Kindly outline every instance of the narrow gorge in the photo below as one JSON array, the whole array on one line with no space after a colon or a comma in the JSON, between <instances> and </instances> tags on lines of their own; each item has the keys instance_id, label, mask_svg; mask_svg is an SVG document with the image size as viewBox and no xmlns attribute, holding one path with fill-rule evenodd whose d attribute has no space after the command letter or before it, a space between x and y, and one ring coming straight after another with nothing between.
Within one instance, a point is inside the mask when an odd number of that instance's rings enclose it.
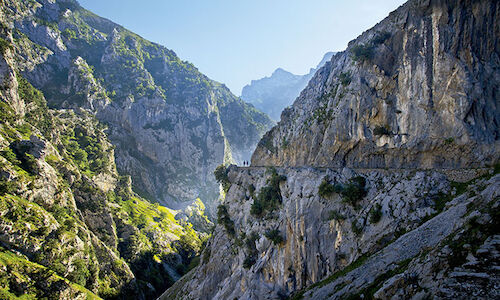
<instances>
[{"instance_id":1,"label":"narrow gorge","mask_svg":"<svg viewBox=\"0 0 500 300\"><path fill-rule=\"evenodd\" d=\"M249 168L230 166L219 178L228 191L219 209L219 222L202 255L200 265L173 285L160 299L336 299L498 299L500 245L499 224L500 179L498 162L500 150L499 133L500 58L499 37L500 4L496 1L445 1L411 0L350 43L346 50L338 53L317 72L291 107L284 110L277 125L267 132L256 148Z\"/></svg>"},{"instance_id":2,"label":"narrow gorge","mask_svg":"<svg viewBox=\"0 0 500 300\"><path fill-rule=\"evenodd\" d=\"M500 298L500 174L500 2L493 0L409 0L348 44L344 51L329 52L318 68L300 78L282 74L286 84L273 84L273 77L251 82L244 99L257 104L265 95L265 113L231 93L228 87L201 73L192 63L180 59L174 51L145 39L122 26L86 10L76 0L2 0L0 9L0 299L180 299L184 300L345 299L494 299ZM298 87L304 87L291 106L284 109L278 122L272 121Z\"/></svg>"}]
</instances>

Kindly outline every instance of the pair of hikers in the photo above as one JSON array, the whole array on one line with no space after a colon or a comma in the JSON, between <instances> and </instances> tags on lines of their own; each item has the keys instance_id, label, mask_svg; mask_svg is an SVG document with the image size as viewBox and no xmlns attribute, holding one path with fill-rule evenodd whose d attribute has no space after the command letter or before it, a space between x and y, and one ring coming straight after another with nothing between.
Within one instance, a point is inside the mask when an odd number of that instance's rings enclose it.
<instances>
[{"instance_id":1,"label":"pair of hikers","mask_svg":"<svg viewBox=\"0 0 500 300\"><path fill-rule=\"evenodd\" d=\"M249 166L249 161L243 161L243 165L245 166Z\"/></svg>"}]
</instances>

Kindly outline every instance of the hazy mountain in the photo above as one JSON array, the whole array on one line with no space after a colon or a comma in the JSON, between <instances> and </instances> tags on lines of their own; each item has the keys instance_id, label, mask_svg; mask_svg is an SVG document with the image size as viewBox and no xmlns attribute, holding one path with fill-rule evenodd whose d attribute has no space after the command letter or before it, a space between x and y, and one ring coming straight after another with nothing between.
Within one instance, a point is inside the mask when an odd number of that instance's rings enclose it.
<instances>
[{"instance_id":1,"label":"hazy mountain","mask_svg":"<svg viewBox=\"0 0 500 300\"><path fill-rule=\"evenodd\" d=\"M257 108L266 113L274 120L279 120L281 113L285 107L291 105L319 68L323 66L336 53L332 52L327 52L316 68L311 68L309 73L304 75L295 75L281 68L276 69L271 76L256 80L252 80L250 84L245 86L242 90L241 98L246 101L252 104Z\"/></svg>"}]
</instances>

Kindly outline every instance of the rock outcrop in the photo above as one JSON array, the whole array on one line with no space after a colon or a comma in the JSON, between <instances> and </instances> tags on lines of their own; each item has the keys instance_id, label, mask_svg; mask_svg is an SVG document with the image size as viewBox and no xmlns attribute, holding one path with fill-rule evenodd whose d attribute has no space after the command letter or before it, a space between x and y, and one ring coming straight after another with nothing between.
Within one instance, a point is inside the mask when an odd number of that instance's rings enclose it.
<instances>
[{"instance_id":1,"label":"rock outcrop","mask_svg":"<svg viewBox=\"0 0 500 300\"><path fill-rule=\"evenodd\" d=\"M300 93L306 86L317 70L321 68L336 53L332 52L327 52L316 68L311 68L308 74L300 75L296 75L281 68L276 69L271 76L256 80L252 80L250 84L243 87L241 95L242 99L254 105L255 107L269 115L272 119L278 121L284 108L290 106Z\"/></svg>"},{"instance_id":2,"label":"rock outcrop","mask_svg":"<svg viewBox=\"0 0 500 300\"><path fill-rule=\"evenodd\" d=\"M175 208L186 207L198 197L211 208L218 198L219 190L212 173L216 166L225 162L239 162L250 159L252 152L260 138L274 123L265 115L233 95L224 85L211 80L201 73L189 62L181 61L174 52L162 46L152 43L108 20L101 18L82 8L74 0L42 0L28 3L17 0L7 0L2 6L2 23L13 29L13 38L19 42L14 44L19 71L37 88L44 92L50 107L70 109L82 108L92 113L109 128L108 135L115 148L117 166L119 170L132 176L135 191L147 198Z\"/></svg>"},{"instance_id":3,"label":"rock outcrop","mask_svg":"<svg viewBox=\"0 0 500 300\"><path fill-rule=\"evenodd\" d=\"M346 51L338 53L317 72L291 108L285 110L278 125L265 135L253 155L252 164L256 166L299 166L303 165L336 167L375 168L453 168L492 165L499 155L499 129L498 98L500 86L498 31L500 16L499 3L495 1L409 1L378 24L350 43Z\"/></svg>"},{"instance_id":4,"label":"rock outcrop","mask_svg":"<svg viewBox=\"0 0 500 300\"><path fill-rule=\"evenodd\" d=\"M114 146L109 141L106 127L85 109L48 109L43 93L33 87L20 73L18 62L21 41L14 39L10 28L1 27L0 48L0 163L0 299L24 298L43 299L98 299L102 298L125 299L152 299L158 296L187 270L189 265L200 252L203 240L207 238L211 222L204 216L205 208L202 204L189 211L189 219L185 220L177 217L180 213L150 202L133 192L130 176L120 176L116 169ZM97 99L88 105L102 105L90 86L98 83L85 73L80 73L89 67L83 60L77 58L68 78L76 84L71 86L88 92L88 99ZM195 230L188 220L196 220ZM79 76L86 77L86 81L74 79ZM30 6L35 2L22 2Z\"/></svg>"},{"instance_id":5,"label":"rock outcrop","mask_svg":"<svg viewBox=\"0 0 500 300\"><path fill-rule=\"evenodd\" d=\"M462 294L454 279L464 275L448 276L447 272L459 271L461 265L468 263L468 251L474 251L482 243L495 238L499 200L500 175L492 176L489 170L484 177L465 183L449 181L456 175L447 171L324 169L305 167L277 169L277 173L284 177L279 186L282 201L278 209L267 212L260 216L253 214L255 202L269 185L270 173L264 168L230 168L228 175L232 184L224 203L232 229L225 222L218 225L202 256L200 265L177 282L160 299L281 299L306 288L311 290L300 294L307 299L343 299L352 294L365 293L367 287L383 289L385 296L376 299L387 299L402 293L408 297L412 295L433 295L439 292L451 299L454 293ZM319 196L319 189L326 177L332 184L348 186L349 180L358 176L365 178L367 194L354 205L349 204L342 192ZM462 244L454 242L476 230L478 245L462 250ZM499 277L483 262L484 269L488 269L485 279L491 287L499 283ZM394 283L396 278L403 279L413 276L412 290L407 285ZM494 295L494 291L482 290L481 284L470 284L488 295ZM453 285L455 290L440 291L445 283ZM463 175L474 177L485 172L468 174ZM269 234L274 230L281 238ZM451 247L458 253L450 255ZM417 270L425 262L426 268ZM480 224L474 223L480 217Z\"/></svg>"},{"instance_id":6,"label":"rock outcrop","mask_svg":"<svg viewBox=\"0 0 500 300\"><path fill-rule=\"evenodd\" d=\"M218 211L218 224L203 253L200 265L178 281L164 293L161 299L371 299L425 299L432 296L441 299L490 299L498 297L499 278L496 269L498 254L500 179L498 163L500 153L498 99L500 86L498 32L500 8L498 1L410 0L374 27L350 43L346 51L338 53L317 72L291 108L285 109L279 123L263 137L253 155L251 168L230 167L218 177L228 191Z\"/></svg>"}]
</instances>

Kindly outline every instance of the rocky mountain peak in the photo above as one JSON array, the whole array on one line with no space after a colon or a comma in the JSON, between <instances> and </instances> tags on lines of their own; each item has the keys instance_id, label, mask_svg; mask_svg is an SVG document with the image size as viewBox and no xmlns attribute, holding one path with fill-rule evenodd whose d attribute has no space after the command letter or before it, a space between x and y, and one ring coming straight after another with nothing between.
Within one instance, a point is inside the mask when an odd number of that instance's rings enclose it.
<instances>
[{"instance_id":1,"label":"rocky mountain peak","mask_svg":"<svg viewBox=\"0 0 500 300\"><path fill-rule=\"evenodd\" d=\"M268 114L273 120L278 120L284 108L291 105L300 92L307 84L317 70L327 62L334 54L334 52L327 52L316 68L311 68L308 74L302 75L296 75L281 68L276 69L271 76L256 80L252 80L250 85L247 85L243 88L241 98L247 101Z\"/></svg>"}]
</instances>

